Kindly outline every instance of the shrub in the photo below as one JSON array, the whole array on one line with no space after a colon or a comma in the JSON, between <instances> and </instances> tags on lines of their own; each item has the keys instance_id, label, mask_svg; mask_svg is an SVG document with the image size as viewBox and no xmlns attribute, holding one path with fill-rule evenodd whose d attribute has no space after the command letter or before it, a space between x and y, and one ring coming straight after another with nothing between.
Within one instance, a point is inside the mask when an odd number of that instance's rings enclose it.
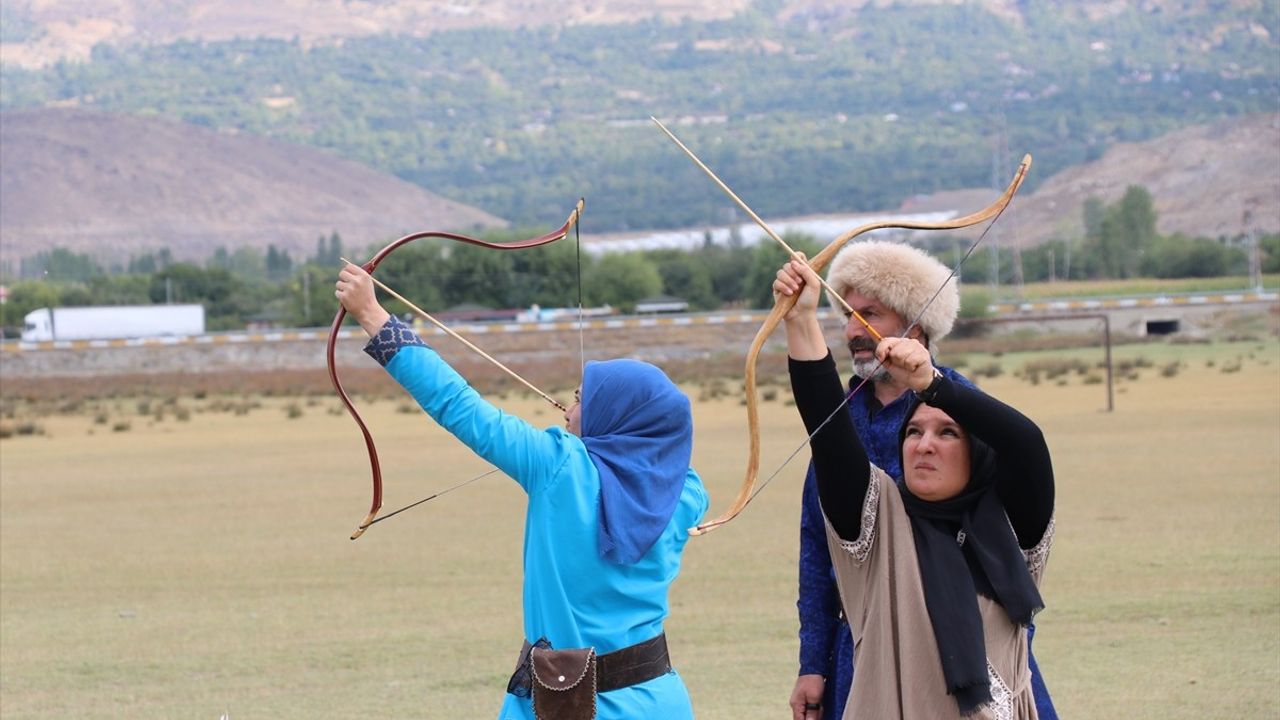
<instances>
[{"instance_id":1,"label":"shrub","mask_svg":"<svg viewBox=\"0 0 1280 720\"><path fill-rule=\"evenodd\" d=\"M981 377L986 377L995 378L1000 376L1004 373L1003 366L997 362L991 362L985 365L975 367L971 374L974 378Z\"/></svg>"},{"instance_id":2,"label":"shrub","mask_svg":"<svg viewBox=\"0 0 1280 720\"><path fill-rule=\"evenodd\" d=\"M1042 373L1050 380L1056 380L1073 372L1080 375L1086 374L1089 367L1086 363L1078 359L1067 359L1048 358L1031 361L1025 364L1022 371L1033 384L1037 384Z\"/></svg>"},{"instance_id":3,"label":"shrub","mask_svg":"<svg viewBox=\"0 0 1280 720\"><path fill-rule=\"evenodd\" d=\"M15 434L28 436L43 435L44 431L43 427L32 421L24 421L15 425L14 430Z\"/></svg>"}]
</instances>

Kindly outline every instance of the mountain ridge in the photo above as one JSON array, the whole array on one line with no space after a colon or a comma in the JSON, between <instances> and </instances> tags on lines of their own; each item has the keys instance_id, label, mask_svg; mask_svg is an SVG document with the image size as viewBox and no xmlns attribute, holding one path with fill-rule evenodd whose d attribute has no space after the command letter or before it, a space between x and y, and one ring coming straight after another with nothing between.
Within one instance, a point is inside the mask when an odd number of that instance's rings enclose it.
<instances>
[{"instance_id":1,"label":"mountain ridge","mask_svg":"<svg viewBox=\"0 0 1280 720\"><path fill-rule=\"evenodd\" d=\"M476 208L442 198L412 183L320 150L246 134L234 134L158 119L61 108L4 112L0 117L0 150L6 160L0 168L0 228L7 260L58 247L121 263L133 255L168 247L176 259L204 260L220 245L232 250L245 244L265 249L268 243L302 257L314 251L317 238L337 231L349 248L425 229L446 230L505 227L508 222Z\"/></svg>"},{"instance_id":2,"label":"mountain ridge","mask_svg":"<svg viewBox=\"0 0 1280 720\"><path fill-rule=\"evenodd\" d=\"M358 247L414 231L503 227L506 222L482 210L447 200L409 183L319 150L241 134L230 135L191 125L71 109L4 112L0 126L0 147L6 160L0 171L0 229L7 261L57 246L117 262L167 246L178 259L203 260L218 246L266 248L269 243L303 257L312 253L317 237L338 231L348 247ZM1144 185L1153 195L1161 232L1213 237L1280 230L1280 114L1271 112L1186 128L1147 142L1115 144L1101 158L1045 178L1035 192L1015 200L1006 232L1025 248L1054 238L1073 239L1082 233L1082 204L1088 196L1114 203L1130 184ZM913 198L896 209L901 212L968 211L990 201L992 189L956 189Z\"/></svg>"}]
</instances>

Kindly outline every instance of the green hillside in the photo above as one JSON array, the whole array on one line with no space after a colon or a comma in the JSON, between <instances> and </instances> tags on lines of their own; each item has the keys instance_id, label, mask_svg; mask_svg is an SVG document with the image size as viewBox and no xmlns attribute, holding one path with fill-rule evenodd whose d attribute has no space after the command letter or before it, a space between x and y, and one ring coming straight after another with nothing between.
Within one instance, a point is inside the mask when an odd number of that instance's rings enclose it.
<instances>
[{"instance_id":1,"label":"green hillside","mask_svg":"<svg viewBox=\"0 0 1280 720\"><path fill-rule=\"evenodd\" d=\"M762 214L779 215L883 209L914 195L946 188L1003 185L1023 151L1037 158L1029 187L1067 166L1095 158L1112 142L1145 139L1185 125L1241 113L1274 110L1280 103L1280 20L1275 3L1217 5L1198 12L1129 9L1100 22L1088 22L1046 0L1027 0L1014 20L993 15L978 5L892 7L782 23L767 1L727 21L584 26L550 30L480 30L440 33L427 38L380 36L318 47L266 39L117 48L99 46L87 64L62 63L37 71L0 67L0 109L70 102L109 111L165 116L211 127L244 130L328 148L521 224L561 222L567 197L588 196L592 232L725 222L736 211L646 120L650 114L674 121L673 129Z\"/></svg>"}]
</instances>

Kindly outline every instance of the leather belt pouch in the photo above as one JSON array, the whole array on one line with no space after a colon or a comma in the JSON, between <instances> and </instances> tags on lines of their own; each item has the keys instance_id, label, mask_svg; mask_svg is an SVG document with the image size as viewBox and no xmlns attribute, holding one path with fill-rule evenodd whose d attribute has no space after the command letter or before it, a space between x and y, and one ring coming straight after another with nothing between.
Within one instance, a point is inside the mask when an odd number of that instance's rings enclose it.
<instances>
[{"instance_id":1,"label":"leather belt pouch","mask_svg":"<svg viewBox=\"0 0 1280 720\"><path fill-rule=\"evenodd\" d=\"M534 712L537 720L594 720L596 713L597 666L594 648L555 650L534 647L530 653L530 663L532 671L532 695Z\"/></svg>"}]
</instances>

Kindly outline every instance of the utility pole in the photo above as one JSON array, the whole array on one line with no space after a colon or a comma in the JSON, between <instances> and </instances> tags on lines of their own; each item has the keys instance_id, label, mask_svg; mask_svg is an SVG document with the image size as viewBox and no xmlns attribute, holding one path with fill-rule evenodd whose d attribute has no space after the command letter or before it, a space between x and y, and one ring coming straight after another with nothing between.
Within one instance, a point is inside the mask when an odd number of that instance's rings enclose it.
<instances>
[{"instance_id":1,"label":"utility pole","mask_svg":"<svg viewBox=\"0 0 1280 720\"><path fill-rule=\"evenodd\" d=\"M998 194L1003 186L1002 182L1008 175L1008 168L1010 157L1007 122L1005 114L1002 107L998 114L998 126L993 161L993 186ZM1018 237L1015 230L1009 243L1011 258L1012 279L1019 297L1023 295L1024 278ZM993 264L998 277L999 263L998 256ZM1016 229L1016 211L1010 219Z\"/></svg>"},{"instance_id":2,"label":"utility pole","mask_svg":"<svg viewBox=\"0 0 1280 720\"><path fill-rule=\"evenodd\" d=\"M999 246L1000 232L999 228L991 227L991 237L988 244L989 272L988 282L991 296L993 301L999 297L999 282L1000 260ZM999 192L1000 180L1003 176L1001 172L1000 161L998 149L993 148L992 155L992 186Z\"/></svg>"},{"instance_id":3,"label":"utility pole","mask_svg":"<svg viewBox=\"0 0 1280 720\"><path fill-rule=\"evenodd\" d=\"M1249 265L1250 284L1255 292L1262 292L1260 251L1258 242L1257 231L1252 222L1252 206L1256 201L1251 199L1246 202L1246 207L1243 213L1242 221L1245 227Z\"/></svg>"}]
</instances>

